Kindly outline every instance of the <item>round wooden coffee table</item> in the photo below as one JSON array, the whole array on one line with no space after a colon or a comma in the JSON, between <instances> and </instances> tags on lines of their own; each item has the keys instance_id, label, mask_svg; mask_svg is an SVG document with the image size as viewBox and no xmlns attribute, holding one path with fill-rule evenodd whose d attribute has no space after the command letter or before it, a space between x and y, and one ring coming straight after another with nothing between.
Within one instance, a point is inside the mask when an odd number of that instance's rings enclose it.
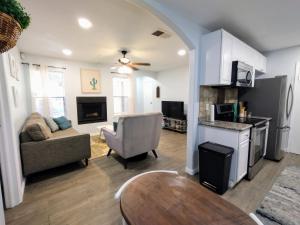
<instances>
[{"instance_id":1,"label":"round wooden coffee table","mask_svg":"<svg viewBox=\"0 0 300 225\"><path fill-rule=\"evenodd\" d=\"M159 172L146 174L136 179L129 184L123 192L121 197L120 204L121 212L128 225L256 225L256 223L244 212L232 204L223 199L219 196L203 187L199 184L184 177L173 174Z\"/></svg>"}]
</instances>

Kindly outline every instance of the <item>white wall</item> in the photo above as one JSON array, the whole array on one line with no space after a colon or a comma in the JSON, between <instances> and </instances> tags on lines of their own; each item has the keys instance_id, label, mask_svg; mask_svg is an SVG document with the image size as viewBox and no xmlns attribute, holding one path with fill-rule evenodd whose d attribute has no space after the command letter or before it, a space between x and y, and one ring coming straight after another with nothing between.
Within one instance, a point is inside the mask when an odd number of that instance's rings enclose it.
<instances>
[{"instance_id":1,"label":"white wall","mask_svg":"<svg viewBox=\"0 0 300 225\"><path fill-rule=\"evenodd\" d=\"M291 82L293 78L294 80L296 64L300 59L300 47L291 47L293 48L288 48L275 51L268 52L265 54L267 58L267 74L261 77L273 77L277 75L288 75L289 79Z\"/></svg>"},{"instance_id":2,"label":"white wall","mask_svg":"<svg viewBox=\"0 0 300 225\"><path fill-rule=\"evenodd\" d=\"M0 94L0 108L1 130L0 135L2 135L1 152L1 165L6 207L14 207L22 201L25 183L25 180L22 175L19 145L19 134L25 120L29 114L28 107L28 101L26 93L27 85L27 80L23 73L20 57L19 50L15 48L6 53L2 54L0 57L0 74L1 72L0 83L1 87ZM11 77L8 55L10 54L16 59L20 80L18 81ZM17 94L17 106L15 106L14 101L12 87L15 87Z\"/></svg>"},{"instance_id":3,"label":"white wall","mask_svg":"<svg viewBox=\"0 0 300 225\"><path fill-rule=\"evenodd\" d=\"M80 132L85 133L94 133L98 132L97 126L104 124L111 124L114 118L113 111L113 97L112 80L113 76L110 72L110 67L98 64L94 64L75 61L58 59L54 58L40 56L27 54L26 53L24 61L29 63L46 65L51 66L64 67L66 68L65 75L65 86L66 108L67 117L72 120L73 127ZM77 118L77 112L76 97L79 96L107 96L107 122L78 125ZM101 76L101 94L81 94L80 71L81 68L95 69L99 69ZM134 91L133 101L133 108L138 112L143 112L143 103L141 98L143 89L140 85L140 81L147 77L155 77L155 73L143 71L138 71L130 75L132 83L132 87Z\"/></svg>"},{"instance_id":4,"label":"white wall","mask_svg":"<svg viewBox=\"0 0 300 225\"><path fill-rule=\"evenodd\" d=\"M161 111L161 101L183 101L184 105L185 113L187 113L188 106L189 84L189 69L186 65L186 67L175 68L173 69L162 71L157 74L157 81L160 87L161 96L160 99L158 106L158 111Z\"/></svg>"},{"instance_id":5,"label":"white wall","mask_svg":"<svg viewBox=\"0 0 300 225\"><path fill-rule=\"evenodd\" d=\"M172 10L168 4L164 4L158 1L154 0L126 0L136 4L139 6L149 10L152 13L158 17L164 22L182 39L189 49L189 87L188 122L187 144L186 165L186 172L191 175L195 174L198 170L198 153L197 146L199 142L198 137L198 125L199 105L200 73L200 52L201 48L200 43L201 36L209 31L190 20L179 11Z\"/></svg>"},{"instance_id":6,"label":"white wall","mask_svg":"<svg viewBox=\"0 0 300 225\"><path fill-rule=\"evenodd\" d=\"M98 123L78 125L77 118L77 108L76 97L81 96L107 96L107 111L108 119L107 123L111 123L113 116L112 93L112 77L107 68L102 67L98 64L92 64L75 61L72 61L40 56L34 55L25 54L25 58L24 62L28 62L28 63L45 65L50 66L62 67L66 68L64 79L65 91L66 111L66 115L72 122L73 127L80 132L85 133L93 133L97 132L96 127L100 125L106 123ZM80 71L82 69L99 69L101 76L101 94L81 94Z\"/></svg>"}]
</instances>

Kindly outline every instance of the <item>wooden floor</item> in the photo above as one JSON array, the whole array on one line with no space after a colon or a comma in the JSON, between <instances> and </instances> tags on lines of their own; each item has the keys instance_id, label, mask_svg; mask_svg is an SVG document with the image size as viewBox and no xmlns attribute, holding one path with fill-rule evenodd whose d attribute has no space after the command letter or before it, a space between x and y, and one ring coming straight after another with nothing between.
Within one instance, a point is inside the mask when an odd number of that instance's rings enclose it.
<instances>
[{"instance_id":1,"label":"wooden floor","mask_svg":"<svg viewBox=\"0 0 300 225\"><path fill-rule=\"evenodd\" d=\"M90 161L90 165L85 169L81 164L74 164L61 168L42 173L28 179L23 203L15 208L6 211L6 224L23 225L115 225L121 224L121 217L118 203L113 199L113 195L121 184L131 177L139 173L150 170L163 169L177 170L181 174L197 181L197 177L188 176L184 173L185 163L186 141L187 136L169 131L163 131L158 153L160 158L155 159L150 152L146 159L130 163L127 170L113 157L104 157L96 159ZM271 187L279 173L288 165L296 165L300 166L300 156L289 154L279 163L267 161L265 167L251 182L247 181L243 181L234 188L226 193L223 197L239 207L247 213L255 209L265 194Z\"/></svg>"}]
</instances>

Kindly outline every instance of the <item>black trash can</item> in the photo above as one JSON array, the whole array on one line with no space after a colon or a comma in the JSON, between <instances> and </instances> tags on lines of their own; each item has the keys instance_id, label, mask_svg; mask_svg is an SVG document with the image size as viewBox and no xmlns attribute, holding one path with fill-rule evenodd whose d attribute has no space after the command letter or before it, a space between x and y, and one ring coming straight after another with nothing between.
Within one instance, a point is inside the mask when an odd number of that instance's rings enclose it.
<instances>
[{"instance_id":1,"label":"black trash can","mask_svg":"<svg viewBox=\"0 0 300 225\"><path fill-rule=\"evenodd\" d=\"M199 182L203 185L213 190L219 194L223 194L227 191L228 187L232 155L234 151L234 149L230 147L210 142L206 142L198 146L199 154Z\"/></svg>"}]
</instances>

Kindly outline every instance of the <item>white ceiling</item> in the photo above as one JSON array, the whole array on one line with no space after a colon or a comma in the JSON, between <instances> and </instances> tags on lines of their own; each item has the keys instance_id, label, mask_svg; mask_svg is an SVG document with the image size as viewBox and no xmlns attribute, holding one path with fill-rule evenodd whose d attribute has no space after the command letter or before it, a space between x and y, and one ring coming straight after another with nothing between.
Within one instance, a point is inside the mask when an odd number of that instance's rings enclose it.
<instances>
[{"instance_id":1,"label":"white ceiling","mask_svg":"<svg viewBox=\"0 0 300 225\"><path fill-rule=\"evenodd\" d=\"M177 51L185 46L178 36L159 20L144 10L123 0L43 0L21 0L21 3L31 15L32 22L29 28L23 32L18 45L21 51L27 53L59 58L64 58L93 63L109 64L113 65L121 55L117 52L122 48L126 48L131 51L128 57L133 61L149 62L153 65L149 68L143 67L152 71L159 71L188 64L187 56L181 57L177 55ZM89 30L84 30L78 26L77 18L86 17L93 23L93 27ZM167 39L163 39L152 36L151 33L159 28L162 28L170 33L171 37ZM62 54L63 48L68 48L73 51L73 55L68 57Z\"/></svg>"},{"instance_id":2,"label":"white ceiling","mask_svg":"<svg viewBox=\"0 0 300 225\"><path fill-rule=\"evenodd\" d=\"M169 7L179 11L199 24L210 30L215 30L221 28L223 28L246 42L250 45L261 51L267 51L294 46L300 44L300 0L183 0L159 0L160 3L165 4Z\"/></svg>"}]
</instances>

